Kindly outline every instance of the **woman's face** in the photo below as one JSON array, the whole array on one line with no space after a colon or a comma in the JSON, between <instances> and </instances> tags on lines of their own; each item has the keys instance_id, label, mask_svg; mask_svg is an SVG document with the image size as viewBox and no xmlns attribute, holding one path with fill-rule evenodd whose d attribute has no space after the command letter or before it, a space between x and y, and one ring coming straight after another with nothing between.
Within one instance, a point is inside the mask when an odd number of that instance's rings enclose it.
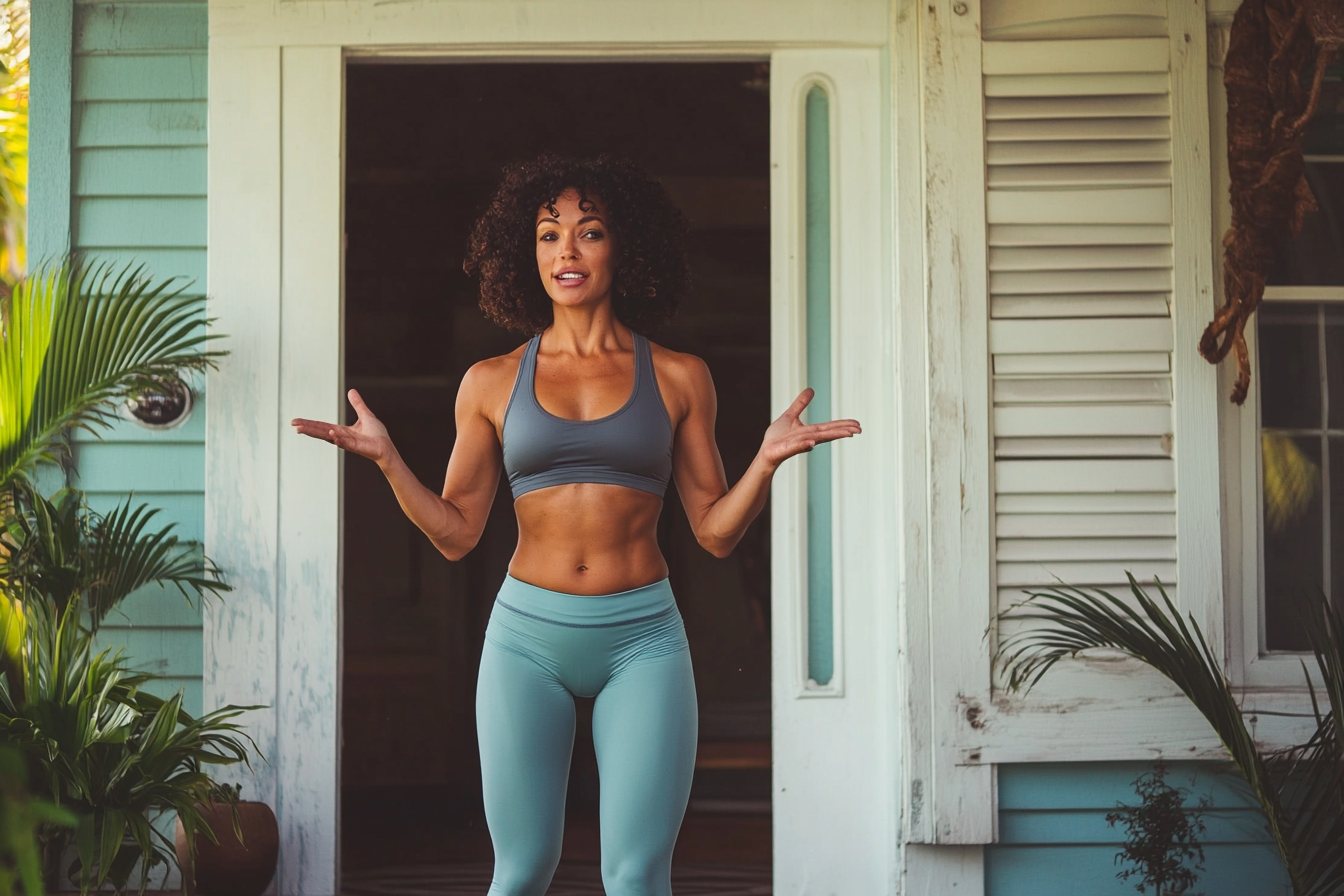
<instances>
[{"instance_id":1,"label":"woman's face","mask_svg":"<svg viewBox=\"0 0 1344 896\"><path fill-rule=\"evenodd\" d=\"M597 199L582 200L578 191L573 188L564 190L552 206L543 206L538 210L536 220L536 254L540 277L548 294L555 303L575 307L609 300L614 274L614 256L604 203Z\"/></svg>"}]
</instances>

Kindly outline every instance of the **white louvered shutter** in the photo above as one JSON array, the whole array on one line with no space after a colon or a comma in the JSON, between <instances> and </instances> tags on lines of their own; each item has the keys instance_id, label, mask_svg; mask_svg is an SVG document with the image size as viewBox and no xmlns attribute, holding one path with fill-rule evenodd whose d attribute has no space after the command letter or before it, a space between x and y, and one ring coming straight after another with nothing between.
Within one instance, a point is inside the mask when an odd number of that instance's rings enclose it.
<instances>
[{"instance_id":1,"label":"white louvered shutter","mask_svg":"<svg viewBox=\"0 0 1344 896\"><path fill-rule=\"evenodd\" d=\"M997 1L985 3L983 54L996 523L995 535L999 610L1023 599L1022 589L1066 583L1087 586L1120 586L1125 572L1174 584L1176 569L1176 506L1172 435L1172 198L1168 42L1162 5L1149 0L1096 3L1083 15L1059 0Z\"/></svg>"}]
</instances>

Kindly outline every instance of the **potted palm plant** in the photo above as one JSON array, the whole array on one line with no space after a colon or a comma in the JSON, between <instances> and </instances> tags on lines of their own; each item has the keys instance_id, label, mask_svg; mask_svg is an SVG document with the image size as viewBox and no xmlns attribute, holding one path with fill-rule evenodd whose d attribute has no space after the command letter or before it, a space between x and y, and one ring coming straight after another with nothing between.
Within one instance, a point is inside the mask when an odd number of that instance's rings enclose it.
<instances>
[{"instance_id":1,"label":"potted palm plant","mask_svg":"<svg viewBox=\"0 0 1344 896\"><path fill-rule=\"evenodd\" d=\"M201 819L201 804L233 803L233 792L215 782L207 769L246 761L252 744L234 720L247 708L230 706L195 719L182 708L181 694L165 700L145 692L154 675L133 671L120 653L93 650L93 635L108 612L133 591L152 583L173 586L189 599L228 591L218 568L166 529L151 526L156 510L127 501L105 515L92 512L79 492L68 488L46 497L36 486L34 473L44 465L69 466L68 434L77 427L95 431L109 423L119 406L142 390L172 388L183 372L212 365L221 353L208 350L198 300L188 297L170 281L154 281L138 269L60 263L21 281L0 306L0 593L17 646L0 664L0 733L23 751L35 790L79 819L73 831L46 824L40 830L48 886L64 872L85 892L112 883L120 892L138 870L142 892L154 867L176 863L172 841L153 825L156 817L174 811L187 829L217 840L217 833ZM60 868L69 851L74 860Z\"/></svg>"}]
</instances>

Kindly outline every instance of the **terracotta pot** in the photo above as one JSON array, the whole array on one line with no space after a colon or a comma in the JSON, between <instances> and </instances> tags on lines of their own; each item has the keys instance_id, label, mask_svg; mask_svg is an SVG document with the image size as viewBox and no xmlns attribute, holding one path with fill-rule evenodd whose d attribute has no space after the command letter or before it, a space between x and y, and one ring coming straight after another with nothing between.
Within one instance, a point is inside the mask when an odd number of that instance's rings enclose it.
<instances>
[{"instance_id":1,"label":"terracotta pot","mask_svg":"<svg viewBox=\"0 0 1344 896\"><path fill-rule=\"evenodd\" d=\"M219 841L217 845L198 832L196 839L195 881L189 880L190 858L185 833L179 820L176 826L175 841L178 860L183 872L183 892L189 896L260 896L271 882L277 866L279 838L276 817L267 804L240 800L237 805L243 837L241 844L234 832L230 806L221 802L201 807L202 816Z\"/></svg>"}]
</instances>

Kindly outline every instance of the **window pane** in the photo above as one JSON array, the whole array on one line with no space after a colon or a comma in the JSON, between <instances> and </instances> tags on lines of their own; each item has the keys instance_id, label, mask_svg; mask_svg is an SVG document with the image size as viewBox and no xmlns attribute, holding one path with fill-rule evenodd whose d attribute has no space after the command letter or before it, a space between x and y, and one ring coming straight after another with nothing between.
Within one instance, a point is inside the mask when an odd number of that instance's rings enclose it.
<instances>
[{"instance_id":1,"label":"window pane","mask_svg":"<svg viewBox=\"0 0 1344 896\"><path fill-rule=\"evenodd\" d=\"M1329 400L1327 427L1338 430L1344 429L1344 306L1328 304L1324 307L1327 374L1327 385Z\"/></svg>"},{"instance_id":2,"label":"window pane","mask_svg":"<svg viewBox=\"0 0 1344 896\"><path fill-rule=\"evenodd\" d=\"M831 420L831 178L829 97L821 87L815 86L807 93L805 111L807 377L816 394L807 411L809 423ZM830 445L820 445L807 455L808 555L808 677L821 686L830 683L834 670L834 651L831 458Z\"/></svg>"},{"instance_id":3,"label":"window pane","mask_svg":"<svg viewBox=\"0 0 1344 896\"><path fill-rule=\"evenodd\" d=\"M1323 580L1322 549L1321 450L1319 437L1289 437L1265 431L1262 436L1264 507L1265 640L1268 650L1303 650L1309 647L1296 622L1294 606L1303 593L1321 589Z\"/></svg>"},{"instance_id":4,"label":"window pane","mask_svg":"<svg viewBox=\"0 0 1344 896\"><path fill-rule=\"evenodd\" d=\"M1337 161L1309 161L1305 173L1318 208L1306 214L1302 231L1295 239L1283 239L1266 282L1273 285L1344 285L1344 159Z\"/></svg>"},{"instance_id":5,"label":"window pane","mask_svg":"<svg viewBox=\"0 0 1344 896\"><path fill-rule=\"evenodd\" d=\"M1318 310L1314 303L1275 303L1262 306L1259 316L1259 364L1262 426L1268 429L1318 428L1322 425L1319 359Z\"/></svg>"}]
</instances>

